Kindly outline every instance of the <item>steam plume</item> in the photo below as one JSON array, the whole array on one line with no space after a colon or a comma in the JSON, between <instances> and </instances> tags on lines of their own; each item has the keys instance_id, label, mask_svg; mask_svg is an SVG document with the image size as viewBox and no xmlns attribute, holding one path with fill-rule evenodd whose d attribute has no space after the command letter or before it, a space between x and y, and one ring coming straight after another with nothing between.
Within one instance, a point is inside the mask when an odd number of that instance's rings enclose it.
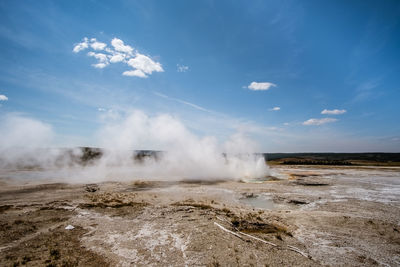
<instances>
[{"instance_id":1,"label":"steam plume","mask_svg":"<svg viewBox=\"0 0 400 267\"><path fill-rule=\"evenodd\" d=\"M36 120L18 115L7 116L1 120L0 142L0 164L9 166L12 162L29 163L47 170L51 169L53 176L63 179L83 181L120 180L143 179L224 179L261 178L268 174L268 169L263 156L255 154L257 145L238 132L224 142L218 142L217 138L210 136L201 137L190 132L180 120L168 114L150 116L141 111L134 111L123 118L111 119L105 122L96 135L98 143L103 149L100 158L84 166L76 159L81 156L81 151L73 150L48 149L42 151L41 156L34 157L40 148L50 147L54 133L51 126ZM136 161L132 151L144 149L162 151L155 156L146 157ZM29 130L29 137L25 134Z\"/></svg>"}]
</instances>

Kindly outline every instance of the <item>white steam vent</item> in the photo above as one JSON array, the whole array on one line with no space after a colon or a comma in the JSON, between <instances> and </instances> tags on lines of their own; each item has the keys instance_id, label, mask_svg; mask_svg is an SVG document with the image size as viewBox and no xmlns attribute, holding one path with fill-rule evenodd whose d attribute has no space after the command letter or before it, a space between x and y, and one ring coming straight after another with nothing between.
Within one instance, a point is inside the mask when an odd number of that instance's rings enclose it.
<instances>
[{"instance_id":1,"label":"white steam vent","mask_svg":"<svg viewBox=\"0 0 400 267\"><path fill-rule=\"evenodd\" d=\"M263 156L255 154L257 145L240 133L232 136L225 142L218 142L216 138L211 136L199 137L188 130L181 121L171 115L165 114L154 116L149 116L141 111L135 111L122 118L116 117L107 119L96 135L97 143L104 149L100 158L85 166L79 165L73 158L79 156L79 152L73 150L67 155L56 155L55 150L51 150L51 155L47 156L35 157L35 164L45 169L52 170L51 176L78 181L126 180L133 179L258 179L268 176L269 171ZM14 148L5 145L6 141L1 148L1 163L8 162L16 158L20 162L27 160L32 161L32 154L37 155L37 150L30 146L20 147L12 153L13 159L7 158L8 152ZM133 150L149 150L164 151L156 157L147 157L140 161L133 160ZM22 142L15 140L15 136L7 132L7 127L1 131L2 137L13 136L13 143L17 144ZM16 128L25 126L12 124L10 131L15 131ZM42 134L44 127L37 127L41 133L30 133L34 136ZM15 123L24 122L21 118L16 118ZM41 142L41 146L45 146L42 141L47 138L38 138ZM47 127L46 131L51 131L51 127ZM58 152L65 154L65 150ZM52 134L46 132L46 136Z\"/></svg>"}]
</instances>

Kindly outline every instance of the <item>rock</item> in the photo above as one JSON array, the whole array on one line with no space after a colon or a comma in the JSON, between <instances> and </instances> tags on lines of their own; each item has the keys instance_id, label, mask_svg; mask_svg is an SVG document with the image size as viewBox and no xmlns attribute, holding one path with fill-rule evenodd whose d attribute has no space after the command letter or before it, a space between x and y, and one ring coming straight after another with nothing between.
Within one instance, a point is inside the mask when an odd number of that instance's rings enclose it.
<instances>
[{"instance_id":1,"label":"rock","mask_svg":"<svg viewBox=\"0 0 400 267\"><path fill-rule=\"evenodd\" d=\"M289 200L288 203L298 205L310 204L308 202L300 200L296 200L292 199L293 200Z\"/></svg>"},{"instance_id":2,"label":"rock","mask_svg":"<svg viewBox=\"0 0 400 267\"><path fill-rule=\"evenodd\" d=\"M95 192L99 190L99 186L96 184L89 184L85 185L85 191L90 192Z\"/></svg>"}]
</instances>

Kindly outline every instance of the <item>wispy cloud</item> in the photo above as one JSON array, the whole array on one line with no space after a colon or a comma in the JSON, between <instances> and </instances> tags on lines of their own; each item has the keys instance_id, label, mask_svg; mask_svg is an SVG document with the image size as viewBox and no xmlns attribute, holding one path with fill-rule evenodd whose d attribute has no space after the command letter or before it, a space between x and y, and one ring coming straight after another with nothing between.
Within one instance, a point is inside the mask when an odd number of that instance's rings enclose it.
<instances>
[{"instance_id":1,"label":"wispy cloud","mask_svg":"<svg viewBox=\"0 0 400 267\"><path fill-rule=\"evenodd\" d=\"M321 114L336 115L340 115L345 113L348 112L344 109L338 110L340 109L327 110L329 109L323 109L325 110L321 111Z\"/></svg>"},{"instance_id":2,"label":"wispy cloud","mask_svg":"<svg viewBox=\"0 0 400 267\"><path fill-rule=\"evenodd\" d=\"M303 122L302 124L305 125L309 126L312 125L321 125L329 123L335 122L338 120L334 118L324 118L318 119L312 118L308 120Z\"/></svg>"},{"instance_id":3,"label":"wispy cloud","mask_svg":"<svg viewBox=\"0 0 400 267\"><path fill-rule=\"evenodd\" d=\"M152 92L156 95L163 98L175 101L182 104L187 105L198 110L199 110L210 113L214 113L213 111L202 107L192 103L176 98L170 97L161 93L157 92Z\"/></svg>"},{"instance_id":4,"label":"wispy cloud","mask_svg":"<svg viewBox=\"0 0 400 267\"><path fill-rule=\"evenodd\" d=\"M276 87L278 85L268 82L252 82L251 84L247 86L248 89L257 91L260 90L268 90L272 87Z\"/></svg>"},{"instance_id":5,"label":"wispy cloud","mask_svg":"<svg viewBox=\"0 0 400 267\"><path fill-rule=\"evenodd\" d=\"M7 101L8 99L8 97L4 95L0 94L0 101Z\"/></svg>"},{"instance_id":6,"label":"wispy cloud","mask_svg":"<svg viewBox=\"0 0 400 267\"><path fill-rule=\"evenodd\" d=\"M94 67L101 69L107 67L111 63L116 63L121 62L126 64L133 69L125 71L121 74L125 76L133 76L142 78L146 78L154 72L162 72L164 71L161 64L155 61L148 56L140 53L132 47L124 43L121 39L113 38L111 42L111 47L107 47L107 44L100 42L95 38L88 39L86 36L82 42L75 45L73 49L74 54L90 48L96 51L101 51L101 53L90 51L86 54L97 59L97 63L91 65Z\"/></svg>"},{"instance_id":7,"label":"wispy cloud","mask_svg":"<svg viewBox=\"0 0 400 267\"><path fill-rule=\"evenodd\" d=\"M104 122L105 121L110 119L113 120L117 120L121 118L126 112L121 112L120 110L116 110L112 108L103 108L101 107L97 109L100 113L99 119Z\"/></svg>"},{"instance_id":8,"label":"wispy cloud","mask_svg":"<svg viewBox=\"0 0 400 267\"><path fill-rule=\"evenodd\" d=\"M380 78L376 78L378 79L373 79L363 82L357 86L356 91L356 95L354 99L354 101L364 101L375 95L377 95L375 88L379 87L381 82L380 83Z\"/></svg>"},{"instance_id":9,"label":"wispy cloud","mask_svg":"<svg viewBox=\"0 0 400 267\"><path fill-rule=\"evenodd\" d=\"M278 107L272 107L274 108L270 108L269 111L278 111L282 108Z\"/></svg>"},{"instance_id":10,"label":"wispy cloud","mask_svg":"<svg viewBox=\"0 0 400 267\"><path fill-rule=\"evenodd\" d=\"M274 132L276 132L280 130L280 128L273 126L268 126L256 123L257 122L246 120L242 120L235 118L233 118L229 120L228 121L232 128L239 132L245 133L249 133L262 135L267 134Z\"/></svg>"},{"instance_id":11,"label":"wispy cloud","mask_svg":"<svg viewBox=\"0 0 400 267\"><path fill-rule=\"evenodd\" d=\"M177 64L177 72L187 72L189 69L189 67L185 65Z\"/></svg>"}]
</instances>

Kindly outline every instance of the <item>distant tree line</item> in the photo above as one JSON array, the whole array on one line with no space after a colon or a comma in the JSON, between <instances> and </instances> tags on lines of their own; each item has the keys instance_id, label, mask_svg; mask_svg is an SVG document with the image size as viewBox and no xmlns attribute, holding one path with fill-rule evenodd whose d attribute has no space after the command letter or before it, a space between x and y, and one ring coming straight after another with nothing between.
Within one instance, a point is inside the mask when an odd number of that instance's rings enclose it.
<instances>
[{"instance_id":1,"label":"distant tree line","mask_svg":"<svg viewBox=\"0 0 400 267\"><path fill-rule=\"evenodd\" d=\"M281 163L287 165L354 165L350 162L346 161L328 160L285 160Z\"/></svg>"},{"instance_id":2,"label":"distant tree line","mask_svg":"<svg viewBox=\"0 0 400 267\"><path fill-rule=\"evenodd\" d=\"M265 153L263 154L266 160L283 160L287 161L298 160L325 161L357 161L380 162L400 162L400 153L374 153L368 152L370 153Z\"/></svg>"}]
</instances>

